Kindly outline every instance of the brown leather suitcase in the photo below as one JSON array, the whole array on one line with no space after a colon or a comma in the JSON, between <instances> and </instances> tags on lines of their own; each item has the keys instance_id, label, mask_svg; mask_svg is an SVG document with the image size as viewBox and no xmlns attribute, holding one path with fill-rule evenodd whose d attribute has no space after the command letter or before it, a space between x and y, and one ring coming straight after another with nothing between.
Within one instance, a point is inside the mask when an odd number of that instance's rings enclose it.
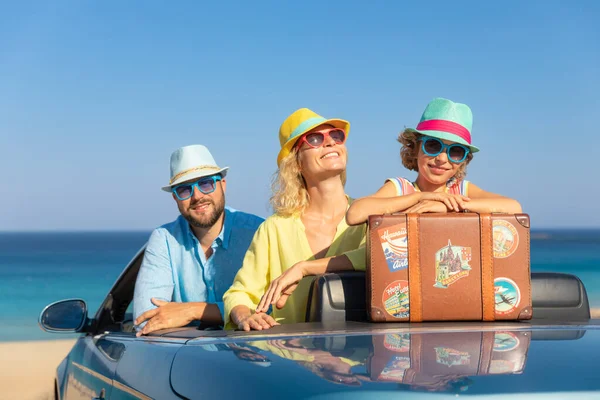
<instances>
[{"instance_id":1,"label":"brown leather suitcase","mask_svg":"<svg viewBox=\"0 0 600 400\"><path fill-rule=\"evenodd\" d=\"M526 320L532 317L531 295L529 215L525 214L432 213L422 214L401 214L371 215L368 222L367 253L367 310L370 320L375 322L428 321L463 321Z\"/></svg>"},{"instance_id":2,"label":"brown leather suitcase","mask_svg":"<svg viewBox=\"0 0 600 400\"><path fill-rule=\"evenodd\" d=\"M408 333L397 333L373 336L373 349L367 361L367 373L370 380L403 383L419 386L425 389L433 390L437 388L444 389L447 384L460 378L481 375L504 374L519 374L523 372L526 362L531 336L529 331L500 331L476 332Z\"/></svg>"}]
</instances>

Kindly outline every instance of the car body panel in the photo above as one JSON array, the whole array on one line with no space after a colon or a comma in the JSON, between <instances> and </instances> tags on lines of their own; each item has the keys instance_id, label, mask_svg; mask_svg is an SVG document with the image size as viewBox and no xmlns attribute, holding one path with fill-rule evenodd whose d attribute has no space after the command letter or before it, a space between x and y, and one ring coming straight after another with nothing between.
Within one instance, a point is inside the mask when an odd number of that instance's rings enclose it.
<instances>
[{"instance_id":1,"label":"car body panel","mask_svg":"<svg viewBox=\"0 0 600 400\"><path fill-rule=\"evenodd\" d=\"M366 398L400 392L420 395L433 391L450 395L546 395L560 392L564 398L585 393L600 397L600 381L597 377L597 362L600 358L600 326L531 327L527 329L475 330L430 329L415 333L408 326L403 330L376 329L372 331L350 334L279 336L268 337L263 335L253 340L237 338L233 341L222 338L192 340L177 353L171 370L171 382L173 389L185 398L196 398L199 393L212 398L225 398L242 397L250 399L283 396L287 398L317 398L338 393L354 394L353 398ZM402 334L414 343L417 337L439 344L436 351L449 343L476 365L466 368L481 367L479 334L500 334L499 338L520 335L521 340L529 335L526 346L521 346L516 357L501 359L495 370L484 370L474 374L465 373L464 366L447 364L447 373L442 373L446 367L442 359L414 368L421 376L419 382L384 381L372 376L373 358L388 357L388 353L380 354L373 344L386 336ZM248 349L269 360L269 367L262 367L237 356L227 345ZM323 365L333 369L349 367L350 374L324 374ZM403 350L396 354L410 358L416 356ZM417 354L416 358L429 352L433 354L433 348L428 348ZM221 346L217 351L208 349L208 345ZM503 353L511 353L505 347Z\"/></svg>"},{"instance_id":2,"label":"car body panel","mask_svg":"<svg viewBox=\"0 0 600 400\"><path fill-rule=\"evenodd\" d=\"M342 392L355 399L382 398L402 392L403 398L420 398L434 391L436 395L503 396L525 395L530 396L561 394L561 399L584 395L600 398L600 381L597 377L596 363L600 358L600 320L591 320L587 323L539 324L530 322L508 323L463 322L459 323L383 324L349 322L309 323L276 326L270 330L246 332L241 331L199 330L193 327L164 330L138 338L132 333L112 332L94 336L86 335L79 339L68 357L67 367L58 368L59 382L66 381L68 385L60 397L68 399L93 398L104 388L104 399L168 399L209 397L214 398L266 398L284 396L288 398L317 398L334 396ZM454 362L433 364L449 367L447 376L438 370L428 372L424 365L415 369L422 379L417 382L383 381L373 372L374 359L391 356L380 352L375 343L385 343L388 337L401 337L413 344L418 337L439 344L450 356L467 354L473 365L482 364L484 343L479 338L499 333L506 337L507 332L525 344L509 360L511 368L493 372L484 370L473 372ZM396 349L400 358L416 357L400 347ZM391 376L400 377L405 373L400 367L400 376L392 370ZM65 377L59 378L64 369Z\"/></svg>"},{"instance_id":3,"label":"car body panel","mask_svg":"<svg viewBox=\"0 0 600 400\"><path fill-rule=\"evenodd\" d=\"M101 398L105 399L256 398L342 398L346 399L437 398L463 396L493 398L525 397L529 399L546 398L600 398L600 381L597 377L596 363L600 358L600 320L571 318L568 309L536 319L530 321L476 322L384 323L330 321L280 325L264 331L243 331L203 330L193 327L167 329L137 338L133 330L132 316L126 312L132 301L135 281L143 256L143 247L123 271L91 320L87 319L73 348L57 369L56 380L60 399ZM504 355L493 354L496 343L510 343L516 336L519 346L504 348ZM408 350L403 343L410 342Z\"/></svg>"},{"instance_id":4,"label":"car body panel","mask_svg":"<svg viewBox=\"0 0 600 400\"><path fill-rule=\"evenodd\" d=\"M112 389L112 380L116 370L117 362L111 360L97 347L98 339L88 335L78 339L73 348L69 354L66 367L64 372L65 376L58 382L64 382L64 388L61 392L64 399L87 399L99 397L110 398Z\"/></svg>"},{"instance_id":5,"label":"car body panel","mask_svg":"<svg viewBox=\"0 0 600 400\"><path fill-rule=\"evenodd\" d=\"M124 346L125 350L123 355L119 362L115 378L116 385L111 399L165 399L178 398L171 389L170 376L171 364L178 350L185 344L186 340L172 340L168 341L142 337L137 339L122 337L118 341Z\"/></svg>"},{"instance_id":6,"label":"car body panel","mask_svg":"<svg viewBox=\"0 0 600 400\"><path fill-rule=\"evenodd\" d=\"M55 396L59 398L55 400L65 399L65 394L64 392L67 384L66 380L67 376L68 358L64 358L58 366L56 370L55 379Z\"/></svg>"}]
</instances>

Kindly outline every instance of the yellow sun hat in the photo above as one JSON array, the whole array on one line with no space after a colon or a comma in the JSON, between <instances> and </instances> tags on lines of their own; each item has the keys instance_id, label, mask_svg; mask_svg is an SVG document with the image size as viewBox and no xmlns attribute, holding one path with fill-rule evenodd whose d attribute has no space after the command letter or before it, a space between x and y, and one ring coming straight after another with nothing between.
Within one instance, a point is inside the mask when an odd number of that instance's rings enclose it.
<instances>
[{"instance_id":1,"label":"yellow sun hat","mask_svg":"<svg viewBox=\"0 0 600 400\"><path fill-rule=\"evenodd\" d=\"M279 132L279 138L281 149L277 158L277 165L279 166L281 162L291 151L296 142L302 135L320 125L327 124L344 130L347 138L350 128L350 122L340 119L327 119L319 115L307 108L302 108L297 110L287 117L280 127Z\"/></svg>"}]
</instances>

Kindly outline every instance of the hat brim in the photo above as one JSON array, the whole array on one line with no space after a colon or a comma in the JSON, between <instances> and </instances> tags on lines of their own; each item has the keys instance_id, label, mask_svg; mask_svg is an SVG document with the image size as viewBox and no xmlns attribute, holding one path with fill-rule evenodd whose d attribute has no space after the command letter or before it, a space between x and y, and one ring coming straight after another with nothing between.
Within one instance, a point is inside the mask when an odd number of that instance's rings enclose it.
<instances>
[{"instance_id":1,"label":"hat brim","mask_svg":"<svg viewBox=\"0 0 600 400\"><path fill-rule=\"evenodd\" d=\"M462 144L470 149L473 154L479 151L479 148L469 143L465 140L456 135L449 133L441 131L431 130L418 130L410 128L406 130L423 135L428 136L434 137L439 139L451 141Z\"/></svg>"},{"instance_id":2,"label":"hat brim","mask_svg":"<svg viewBox=\"0 0 600 400\"><path fill-rule=\"evenodd\" d=\"M300 138L307 132L319 126L324 125L330 125L336 128L339 128L344 130L346 134L346 138L348 137L350 129L350 124L348 121L340 119L327 119L311 126L310 126L302 132L293 138L289 139L284 145L280 151L277 158L277 164L279 165L284 158L289 155L293 147Z\"/></svg>"},{"instance_id":3,"label":"hat brim","mask_svg":"<svg viewBox=\"0 0 600 400\"><path fill-rule=\"evenodd\" d=\"M173 187L179 184L193 179L197 179L201 178L205 176L210 176L220 174L224 179L227 174L229 167L224 167L219 170L215 171L214 169L210 169L198 170L182 176L169 185L162 187L161 189L166 192L171 192L172 188Z\"/></svg>"}]
</instances>

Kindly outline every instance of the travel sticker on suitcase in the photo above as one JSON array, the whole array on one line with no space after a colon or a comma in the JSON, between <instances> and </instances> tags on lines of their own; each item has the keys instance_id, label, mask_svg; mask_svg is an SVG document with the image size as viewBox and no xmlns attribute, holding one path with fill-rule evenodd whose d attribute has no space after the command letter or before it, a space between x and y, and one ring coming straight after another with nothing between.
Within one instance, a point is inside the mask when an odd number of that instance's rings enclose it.
<instances>
[{"instance_id":1,"label":"travel sticker on suitcase","mask_svg":"<svg viewBox=\"0 0 600 400\"><path fill-rule=\"evenodd\" d=\"M396 318L409 318L409 299L408 290L409 288L408 281L404 280L398 280L389 284L384 291L382 298L383 305L387 313Z\"/></svg>"},{"instance_id":2,"label":"travel sticker on suitcase","mask_svg":"<svg viewBox=\"0 0 600 400\"><path fill-rule=\"evenodd\" d=\"M436 280L434 287L439 288L446 288L460 279L468 276L471 269L470 263L472 256L470 247L454 246L448 239L448 245L437 251L435 256Z\"/></svg>"},{"instance_id":3,"label":"travel sticker on suitcase","mask_svg":"<svg viewBox=\"0 0 600 400\"><path fill-rule=\"evenodd\" d=\"M439 364L445 365L449 367L456 366L466 366L470 365L471 361L471 354L468 352L463 352L452 348L440 347L435 347L436 358L436 362Z\"/></svg>"},{"instance_id":4,"label":"travel sticker on suitcase","mask_svg":"<svg viewBox=\"0 0 600 400\"><path fill-rule=\"evenodd\" d=\"M400 224L377 230L377 233L388 267L391 272L395 272L404 269L408 267L408 252L407 248L408 242L407 232L405 224Z\"/></svg>"},{"instance_id":5,"label":"travel sticker on suitcase","mask_svg":"<svg viewBox=\"0 0 600 400\"><path fill-rule=\"evenodd\" d=\"M520 303L521 295L519 288L515 282L508 278L500 277L495 279L494 283L495 295L495 312L499 315L504 315L512 313Z\"/></svg>"},{"instance_id":6,"label":"travel sticker on suitcase","mask_svg":"<svg viewBox=\"0 0 600 400\"><path fill-rule=\"evenodd\" d=\"M378 378L379 381L402 382L404 381L405 374L407 370L411 367L410 357L406 356L393 356L388 362L382 371Z\"/></svg>"},{"instance_id":7,"label":"travel sticker on suitcase","mask_svg":"<svg viewBox=\"0 0 600 400\"><path fill-rule=\"evenodd\" d=\"M507 221L501 220L495 220L493 223L493 235L494 257L499 258L506 258L512 255L517 249L519 242L518 232L514 226Z\"/></svg>"},{"instance_id":8,"label":"travel sticker on suitcase","mask_svg":"<svg viewBox=\"0 0 600 400\"><path fill-rule=\"evenodd\" d=\"M384 347L395 352L406 352L410 351L410 334L406 333L392 333L390 334L386 334L384 340Z\"/></svg>"}]
</instances>

